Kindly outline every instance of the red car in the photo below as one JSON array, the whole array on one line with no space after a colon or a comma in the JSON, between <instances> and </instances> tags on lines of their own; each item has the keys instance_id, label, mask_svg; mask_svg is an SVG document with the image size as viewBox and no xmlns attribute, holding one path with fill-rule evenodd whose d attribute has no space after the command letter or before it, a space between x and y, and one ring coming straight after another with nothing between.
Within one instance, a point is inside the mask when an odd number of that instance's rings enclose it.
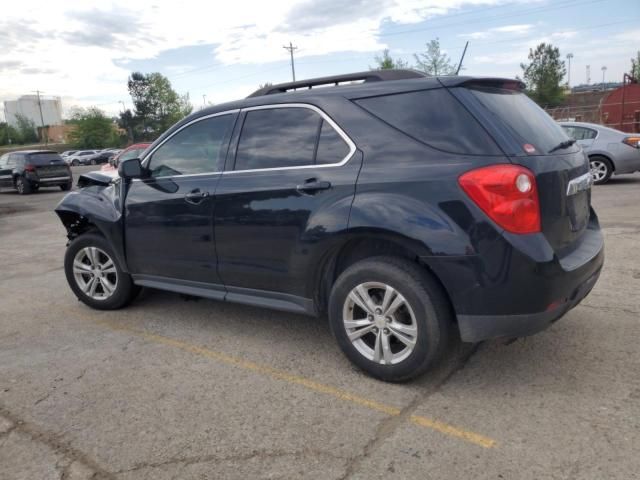
<instances>
[{"instance_id":1,"label":"red car","mask_svg":"<svg viewBox=\"0 0 640 480\"><path fill-rule=\"evenodd\" d=\"M149 142L144 142L131 145L110 160L108 164L103 165L101 169L103 171L115 170L121 160L125 160L138 157L152 144Z\"/></svg>"}]
</instances>

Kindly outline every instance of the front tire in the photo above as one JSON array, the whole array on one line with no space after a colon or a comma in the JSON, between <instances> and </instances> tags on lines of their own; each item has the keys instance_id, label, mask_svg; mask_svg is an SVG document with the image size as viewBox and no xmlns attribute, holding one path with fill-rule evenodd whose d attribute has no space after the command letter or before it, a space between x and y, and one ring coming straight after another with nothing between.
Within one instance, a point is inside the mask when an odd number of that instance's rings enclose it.
<instances>
[{"instance_id":1,"label":"front tire","mask_svg":"<svg viewBox=\"0 0 640 480\"><path fill-rule=\"evenodd\" d=\"M420 266L405 259L390 257L374 257L356 263L345 270L336 281L331 292L329 304L329 320L332 331L345 355L356 365L370 375L382 380L394 382L406 381L423 373L436 363L448 344L453 321L451 311L444 292L437 282Z\"/></svg>"},{"instance_id":2,"label":"front tire","mask_svg":"<svg viewBox=\"0 0 640 480\"><path fill-rule=\"evenodd\" d=\"M605 157L595 155L597 156L590 157L589 161L590 165L591 172L594 182L594 184L599 185L608 182L613 173L613 167L609 159Z\"/></svg>"},{"instance_id":3,"label":"front tire","mask_svg":"<svg viewBox=\"0 0 640 480\"><path fill-rule=\"evenodd\" d=\"M101 310L112 310L122 308L132 301L139 292L139 287L134 285L130 275L121 269L111 247L104 237L95 233L86 233L74 239L67 248L64 260L65 275L72 290L78 299L90 307Z\"/></svg>"},{"instance_id":4,"label":"front tire","mask_svg":"<svg viewBox=\"0 0 640 480\"><path fill-rule=\"evenodd\" d=\"M73 166L77 166L79 165L79 161L77 160L72 160L71 165Z\"/></svg>"},{"instance_id":5,"label":"front tire","mask_svg":"<svg viewBox=\"0 0 640 480\"><path fill-rule=\"evenodd\" d=\"M60 185L60 189L63 191L67 191L71 190L72 186L72 183L71 182L64 184Z\"/></svg>"}]
</instances>

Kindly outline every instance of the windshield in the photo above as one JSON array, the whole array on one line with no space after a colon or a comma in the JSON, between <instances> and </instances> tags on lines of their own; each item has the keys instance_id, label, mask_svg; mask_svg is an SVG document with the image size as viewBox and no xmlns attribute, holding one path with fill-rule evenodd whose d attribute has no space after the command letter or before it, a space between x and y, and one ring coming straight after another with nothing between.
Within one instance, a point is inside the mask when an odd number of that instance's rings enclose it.
<instances>
[{"instance_id":1,"label":"windshield","mask_svg":"<svg viewBox=\"0 0 640 480\"><path fill-rule=\"evenodd\" d=\"M473 94L494 116L498 118L505 128L513 134L523 147L523 151L530 154L547 154L558 147L563 142L567 142L569 138L559 125L541 108L526 95L518 91L494 88L478 87L470 89ZM578 147L568 144L565 148L558 150L559 153L576 152ZM535 151L525 145L533 146Z\"/></svg>"}]
</instances>

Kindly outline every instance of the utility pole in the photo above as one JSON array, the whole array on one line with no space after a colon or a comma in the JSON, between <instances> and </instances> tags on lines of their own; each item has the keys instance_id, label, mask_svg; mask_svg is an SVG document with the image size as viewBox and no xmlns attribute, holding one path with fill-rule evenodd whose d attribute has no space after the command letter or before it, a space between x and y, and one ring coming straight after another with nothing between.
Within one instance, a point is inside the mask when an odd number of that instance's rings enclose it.
<instances>
[{"instance_id":1,"label":"utility pole","mask_svg":"<svg viewBox=\"0 0 640 480\"><path fill-rule=\"evenodd\" d=\"M45 131L45 127L44 122L42 108L40 96L40 93L44 93L38 90L34 91L37 93L37 98L41 121L42 133L45 138L45 145L48 145L48 135Z\"/></svg>"},{"instance_id":2,"label":"utility pole","mask_svg":"<svg viewBox=\"0 0 640 480\"><path fill-rule=\"evenodd\" d=\"M203 96L203 105L202 109L204 109L206 106L206 94L201 95Z\"/></svg>"},{"instance_id":3,"label":"utility pole","mask_svg":"<svg viewBox=\"0 0 640 480\"><path fill-rule=\"evenodd\" d=\"M601 67L602 73L602 89L604 92L605 88L605 73L607 69L606 65Z\"/></svg>"},{"instance_id":4,"label":"utility pole","mask_svg":"<svg viewBox=\"0 0 640 480\"><path fill-rule=\"evenodd\" d=\"M284 49L288 50L290 54L291 64L292 74L293 80L295 83L296 79L295 74L294 59L293 52L299 47L294 47L290 41L289 46L283 46Z\"/></svg>"},{"instance_id":5,"label":"utility pole","mask_svg":"<svg viewBox=\"0 0 640 480\"><path fill-rule=\"evenodd\" d=\"M567 53L566 57L568 61L568 78L567 85L569 88L570 89L571 88L570 84L571 72L571 59L575 56L571 53Z\"/></svg>"},{"instance_id":6,"label":"utility pole","mask_svg":"<svg viewBox=\"0 0 640 480\"><path fill-rule=\"evenodd\" d=\"M590 85L590 65L586 65L586 81L587 85Z\"/></svg>"}]
</instances>

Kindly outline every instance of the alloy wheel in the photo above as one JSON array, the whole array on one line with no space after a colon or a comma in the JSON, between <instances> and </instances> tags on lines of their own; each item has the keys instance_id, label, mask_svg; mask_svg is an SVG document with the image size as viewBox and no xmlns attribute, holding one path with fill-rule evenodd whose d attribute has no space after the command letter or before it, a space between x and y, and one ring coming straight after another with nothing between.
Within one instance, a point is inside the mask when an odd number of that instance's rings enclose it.
<instances>
[{"instance_id":1,"label":"alloy wheel","mask_svg":"<svg viewBox=\"0 0 640 480\"><path fill-rule=\"evenodd\" d=\"M406 359L413 351L416 345L418 333L418 327L413 310L405 297L392 287L383 283L373 282L367 282L354 287L345 300L343 308L343 322L348 338L359 353L369 360L384 365L396 364Z\"/></svg>"},{"instance_id":2,"label":"alloy wheel","mask_svg":"<svg viewBox=\"0 0 640 480\"><path fill-rule=\"evenodd\" d=\"M598 160L592 160L590 163L590 171L594 181L597 182L601 181L607 177L608 171L608 167L604 161Z\"/></svg>"},{"instance_id":3,"label":"alloy wheel","mask_svg":"<svg viewBox=\"0 0 640 480\"><path fill-rule=\"evenodd\" d=\"M73 272L76 283L82 292L89 297L95 300L106 300L115 292L118 281L118 275L114 262L105 251L99 248L88 246L79 250L75 256L73 263Z\"/></svg>"}]
</instances>

